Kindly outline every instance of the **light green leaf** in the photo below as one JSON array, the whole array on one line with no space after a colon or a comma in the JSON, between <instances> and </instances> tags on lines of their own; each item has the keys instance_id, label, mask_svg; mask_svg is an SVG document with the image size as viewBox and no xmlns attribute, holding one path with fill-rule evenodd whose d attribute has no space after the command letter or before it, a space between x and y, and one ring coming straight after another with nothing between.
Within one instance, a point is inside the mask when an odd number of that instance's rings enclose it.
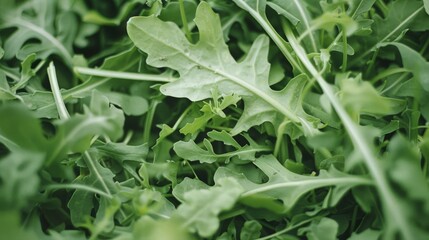
<instances>
[{"instance_id":1,"label":"light green leaf","mask_svg":"<svg viewBox=\"0 0 429 240\"><path fill-rule=\"evenodd\" d=\"M284 167L271 155L266 155L256 159L253 163L268 177L269 181L261 184L257 184L250 181L243 175L232 171L226 168L219 168L215 175L215 180L225 177L234 177L245 190L241 197L251 199L254 197L262 196L273 200L278 199L282 200L286 211L291 209L302 196L310 191L323 187L333 187L337 188L335 194L343 195L346 190L358 185L367 185L372 183L367 178L349 175L338 171L339 170L332 169L328 172L324 170L321 170L319 176L307 176L294 173Z\"/></svg>"},{"instance_id":2,"label":"light green leaf","mask_svg":"<svg viewBox=\"0 0 429 240\"><path fill-rule=\"evenodd\" d=\"M113 181L114 174L108 169L100 165L96 158L95 160L88 152L84 157L89 171L89 175L82 175L75 179L72 183L80 184L92 187L100 190L104 192L104 196L99 196L102 198L112 198L112 194L116 192L117 188ZM95 193L83 190L77 189L73 194L69 201L67 205L70 210L70 217L73 225L78 226L84 226L91 215L91 212L95 206L94 207L94 203Z\"/></svg>"},{"instance_id":3,"label":"light green leaf","mask_svg":"<svg viewBox=\"0 0 429 240\"><path fill-rule=\"evenodd\" d=\"M140 239L151 240L161 240L159 239L168 240L193 240L194 238L180 227L180 222L174 221L161 221L157 219L153 219L148 216L143 216L134 224L132 233L133 235L128 240Z\"/></svg>"},{"instance_id":4,"label":"light green leaf","mask_svg":"<svg viewBox=\"0 0 429 240\"><path fill-rule=\"evenodd\" d=\"M173 217L181 220L180 225L192 233L197 233L203 237L209 237L215 233L219 226L218 214L224 211L231 209L235 204L243 190L239 184L232 178L223 178L216 182L216 185L208 189L192 190L184 194L184 201L178 208L176 213Z\"/></svg>"},{"instance_id":5,"label":"light green leaf","mask_svg":"<svg viewBox=\"0 0 429 240\"><path fill-rule=\"evenodd\" d=\"M429 15L429 0L423 0L424 7L427 14Z\"/></svg>"},{"instance_id":6,"label":"light green leaf","mask_svg":"<svg viewBox=\"0 0 429 240\"><path fill-rule=\"evenodd\" d=\"M111 103L112 103L118 106L123 110L125 114L132 116L138 116L143 114L147 112L149 107L146 99L142 97L138 96L133 96L117 92L106 92L102 94L107 97Z\"/></svg>"},{"instance_id":7,"label":"light green leaf","mask_svg":"<svg viewBox=\"0 0 429 240\"><path fill-rule=\"evenodd\" d=\"M349 110L352 115L361 113L365 114L386 115L391 115L396 114L402 111L406 106L406 101L399 99L385 97L381 96L379 92L368 82L362 81L359 76L355 78L351 78L347 75L338 74L337 76L339 84L341 89L340 94L343 105Z\"/></svg>"},{"instance_id":8,"label":"light green leaf","mask_svg":"<svg viewBox=\"0 0 429 240\"><path fill-rule=\"evenodd\" d=\"M217 116L223 118L227 118L223 110L232 105L236 105L240 98L239 96L233 95L224 96L221 101L217 98L221 97L216 95L218 94L213 92L213 102L204 103L204 104L200 111L204 114L195 118L192 122L188 123L183 127L179 131L184 134L193 134L205 126L209 121ZM212 91L216 92L216 90Z\"/></svg>"},{"instance_id":9,"label":"light green leaf","mask_svg":"<svg viewBox=\"0 0 429 240\"><path fill-rule=\"evenodd\" d=\"M192 179L187 177L179 184L175 186L172 193L176 199L177 198L180 202L185 202L185 193L189 192L193 190L199 190L204 189L208 190L209 186L203 182L197 179Z\"/></svg>"},{"instance_id":10,"label":"light green leaf","mask_svg":"<svg viewBox=\"0 0 429 240\"><path fill-rule=\"evenodd\" d=\"M97 153L102 157L108 157L118 161L118 162L129 161L142 162L146 159L148 152L148 145L144 144L133 146L122 143L118 143L110 142L100 146L95 146Z\"/></svg>"},{"instance_id":11,"label":"light green leaf","mask_svg":"<svg viewBox=\"0 0 429 240\"><path fill-rule=\"evenodd\" d=\"M259 238L261 233L262 227L262 225L258 222L254 220L250 220L245 222L242 229L241 230L240 235L240 239L243 240L253 240Z\"/></svg>"},{"instance_id":12,"label":"light green leaf","mask_svg":"<svg viewBox=\"0 0 429 240\"><path fill-rule=\"evenodd\" d=\"M204 139L203 142L205 149L200 147L192 140L187 142L181 141L176 142L173 148L177 155L187 160L194 161L198 161L201 163L227 162L229 162L232 157L238 156L242 160L250 161L254 159L256 153L269 151L273 150L269 147L258 145L254 143L237 148L237 150L231 152L223 153L215 153L212 145L208 139Z\"/></svg>"},{"instance_id":13,"label":"light green leaf","mask_svg":"<svg viewBox=\"0 0 429 240\"><path fill-rule=\"evenodd\" d=\"M241 146L230 134L223 130L221 132L213 130L213 131L208 132L207 134L210 138L214 140L223 142L226 145L232 146L238 149L242 147Z\"/></svg>"},{"instance_id":14,"label":"light green leaf","mask_svg":"<svg viewBox=\"0 0 429 240\"><path fill-rule=\"evenodd\" d=\"M301 228L299 229L299 233L302 234L306 234L307 239L312 240L336 240L337 238L338 228L338 224L335 220L328 218L322 218L319 220L312 221L311 225L309 227Z\"/></svg>"},{"instance_id":15,"label":"light green leaf","mask_svg":"<svg viewBox=\"0 0 429 240\"><path fill-rule=\"evenodd\" d=\"M198 7L195 21L200 30L200 41L195 45L190 44L186 39L180 29L169 23L163 22L154 17L133 17L128 23L128 34L135 44L149 55L147 61L151 65L158 67L170 67L180 72L180 79L162 86L160 90L163 94L176 97L186 97L193 101L197 101L210 98L212 89L216 87L221 94L227 95L236 94L243 97L245 104L245 112L251 111L257 104L258 112L266 112L265 116L271 116L258 120L254 119L248 127L253 124L260 124L266 121L277 122L278 118L287 118L297 124L305 125L311 128L316 128L314 119L308 120L309 116L299 111L294 111L300 107L295 105L290 106L287 91L275 92L270 89L268 85L269 65L266 60L268 52L268 39L264 36L260 36L255 40L249 53L241 63L237 63L232 57L222 37L222 32L219 21L219 17L211 10L208 4L202 2ZM235 134L239 133L238 129Z\"/></svg>"},{"instance_id":16,"label":"light green leaf","mask_svg":"<svg viewBox=\"0 0 429 240\"><path fill-rule=\"evenodd\" d=\"M66 64L72 64L72 58L71 54L73 41L65 41L69 39L68 34L72 35L71 40L76 32L72 30L61 32L55 28L56 1L43 0L41 1L29 1L22 5L14 11L11 11L6 14L1 16L2 21L0 28L8 28L12 27L17 28L15 32L7 38L4 44L5 54L5 60L17 56L22 59L32 53L36 53L38 59L45 59L50 55L55 54L62 58ZM68 23L69 28L77 28L77 23ZM33 42L25 44L30 39L39 39L38 43ZM36 13L35 15L27 14L30 12Z\"/></svg>"}]
</instances>

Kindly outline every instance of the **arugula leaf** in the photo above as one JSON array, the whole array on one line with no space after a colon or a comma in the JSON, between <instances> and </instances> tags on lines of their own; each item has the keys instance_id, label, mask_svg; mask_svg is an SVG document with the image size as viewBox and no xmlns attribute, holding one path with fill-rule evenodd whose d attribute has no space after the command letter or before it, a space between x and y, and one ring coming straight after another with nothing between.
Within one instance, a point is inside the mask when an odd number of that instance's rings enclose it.
<instances>
[{"instance_id":1,"label":"arugula leaf","mask_svg":"<svg viewBox=\"0 0 429 240\"><path fill-rule=\"evenodd\" d=\"M56 54L62 58L66 64L72 65L72 57L71 53L72 49L72 41L67 41L67 39L73 39L73 35L70 37L63 34L75 34L76 30L72 31L60 31L55 29L54 22L55 24L56 3L49 0L44 0L42 1L30 1L16 8L15 11L10 11L6 14L2 16L2 24L0 25L0 29L15 27L17 30L6 40L4 44L6 51L4 56L7 60L17 55L21 59L30 53L37 52L37 59L43 59L52 54ZM40 43L25 44L24 43L33 38L40 40ZM27 11L34 11L37 15L32 17ZM77 24L70 24L69 26L75 28Z\"/></svg>"},{"instance_id":2,"label":"arugula leaf","mask_svg":"<svg viewBox=\"0 0 429 240\"><path fill-rule=\"evenodd\" d=\"M201 163L228 162L229 162L232 157L238 157L240 160L245 161L253 160L255 158L255 154L259 152L264 152L271 151L270 147L259 145L254 142L250 142L250 144L242 147L233 142L235 146L236 150L231 152L223 153L219 154L215 153L212 145L208 139L204 139L203 142L205 149L200 148L193 140L187 142L181 141L176 142L173 148L177 155L187 160L194 161L198 161ZM226 141L230 142L231 138Z\"/></svg>"},{"instance_id":3,"label":"arugula leaf","mask_svg":"<svg viewBox=\"0 0 429 240\"><path fill-rule=\"evenodd\" d=\"M254 163L269 179L268 183L256 184L246 179L244 175L236 173L226 168L219 168L216 173L215 179L220 179L224 177L234 177L242 186L245 190L241 197L244 199L245 203L251 203L252 206L265 207L262 205L258 205L256 199L252 197L261 194L272 199L273 200L278 199L282 200L284 207L284 211L289 211L303 195L310 191L321 187L332 186L337 187L336 192L341 196L345 193L343 189L349 189L354 186L364 184L362 185L372 184L370 180L362 177L351 176L334 169L332 169L328 172L322 169L319 176L305 176L294 173L285 168L271 155L265 155L255 160Z\"/></svg>"},{"instance_id":4,"label":"arugula leaf","mask_svg":"<svg viewBox=\"0 0 429 240\"><path fill-rule=\"evenodd\" d=\"M211 90L215 85L221 94L229 95L233 92L243 97L245 104L244 116L264 113L265 119L253 119L249 124L247 118L242 118L240 125L249 125L243 129L236 130L235 134L252 126L266 121L277 122L279 118L286 118L296 124L305 125L304 129L314 130L317 126L317 120L299 110L300 105L282 105L290 102L295 98L287 96L294 94L300 96L297 92L289 92L287 88L281 92L275 92L271 90L266 82L260 82L268 79L269 66L266 60L268 52L268 40L263 35L257 38L245 59L241 63L237 63L230 54L222 38L222 32L219 22L219 17L215 15L207 4L202 3L198 6L195 21L200 30L200 41L195 45L191 45L177 27L171 24L163 22L154 17L137 17L130 19L127 27L129 36L137 46L149 55L147 61L151 65L158 67L169 67L179 71L181 78L174 82L161 86L161 92L166 95L177 97L186 97L193 101L203 100L211 96ZM208 58L203 56L217 56L217 58ZM305 134L311 134L311 131L306 131ZM149 29L157 29L156 33ZM206 77L201 78L202 74Z\"/></svg>"},{"instance_id":5,"label":"arugula leaf","mask_svg":"<svg viewBox=\"0 0 429 240\"><path fill-rule=\"evenodd\" d=\"M173 217L181 220L180 226L186 228L191 232L196 232L203 237L208 237L214 234L214 232L218 229L219 224L217 216L220 212L231 209L240 196L242 189L238 183L233 178L224 178L217 181L217 185L208 189L193 190L189 191L184 194L184 200L183 204L179 206L176 213Z\"/></svg>"}]
</instances>

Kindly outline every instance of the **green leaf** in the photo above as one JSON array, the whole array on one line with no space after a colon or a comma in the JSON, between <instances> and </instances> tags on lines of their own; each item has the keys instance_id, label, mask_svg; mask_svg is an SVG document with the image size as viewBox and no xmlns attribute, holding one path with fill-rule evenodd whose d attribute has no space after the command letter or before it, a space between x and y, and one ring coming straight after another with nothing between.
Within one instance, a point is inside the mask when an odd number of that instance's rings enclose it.
<instances>
[{"instance_id":1,"label":"green leaf","mask_svg":"<svg viewBox=\"0 0 429 240\"><path fill-rule=\"evenodd\" d=\"M23 105L14 103L16 104L8 104L0 107L0 116L8 116L0 118L0 141L8 147L11 151L24 149L29 150L39 151L44 149L48 143L47 139L45 138L42 130L41 125L39 120L35 118L34 114L27 110ZM20 128L16 128L17 125Z\"/></svg>"},{"instance_id":2,"label":"green leaf","mask_svg":"<svg viewBox=\"0 0 429 240\"><path fill-rule=\"evenodd\" d=\"M360 239L375 240L380 239L381 233L380 231L369 229L366 230L360 233L353 233L349 239L350 240L360 240Z\"/></svg>"},{"instance_id":3,"label":"green leaf","mask_svg":"<svg viewBox=\"0 0 429 240\"><path fill-rule=\"evenodd\" d=\"M427 14L429 15L429 1L427 0L423 0L424 7Z\"/></svg>"},{"instance_id":4,"label":"green leaf","mask_svg":"<svg viewBox=\"0 0 429 240\"><path fill-rule=\"evenodd\" d=\"M205 149L200 147L192 140L187 142L179 141L175 143L173 148L177 155L182 158L187 160L194 161L198 161L201 163L228 162L229 162L231 158L237 156L241 160L249 161L254 159L256 153L261 152L271 151L271 148L265 146L259 145L253 142L248 145L238 147L235 151L224 153L215 153L212 145L208 139L204 139L203 142Z\"/></svg>"},{"instance_id":5,"label":"green leaf","mask_svg":"<svg viewBox=\"0 0 429 240\"><path fill-rule=\"evenodd\" d=\"M108 92L103 94L108 98L111 103L121 107L125 114L132 116L136 116L141 115L147 112L149 107L146 99L142 97L138 96L131 96L126 94L115 92Z\"/></svg>"},{"instance_id":6,"label":"green leaf","mask_svg":"<svg viewBox=\"0 0 429 240\"><path fill-rule=\"evenodd\" d=\"M380 94L370 83L362 81L359 76L355 78L351 78L347 76L339 75L337 76L341 90L341 100L346 109L348 109L351 113L351 115L361 113L365 114L386 115L391 115L396 114L404 110L406 104L405 100L384 97L380 95Z\"/></svg>"},{"instance_id":7,"label":"green leaf","mask_svg":"<svg viewBox=\"0 0 429 240\"><path fill-rule=\"evenodd\" d=\"M260 231L262 230L262 225L258 222L254 220L250 220L245 222L242 229L241 230L240 235L240 239L243 240L251 240L259 238L261 233Z\"/></svg>"},{"instance_id":8,"label":"green leaf","mask_svg":"<svg viewBox=\"0 0 429 240\"><path fill-rule=\"evenodd\" d=\"M398 48L401 55L403 64L405 68L412 72L414 77L416 81L418 81L425 91L429 93L429 62L417 52L411 48L401 43L395 43L386 43L386 45L392 45Z\"/></svg>"},{"instance_id":9,"label":"green leaf","mask_svg":"<svg viewBox=\"0 0 429 240\"><path fill-rule=\"evenodd\" d=\"M406 32L408 28L412 27L414 20L423 10L423 5L421 1L413 0L410 1L406 0L398 0L390 2L388 6L388 10L387 15L384 19L378 16L374 17L374 23L372 27L373 32L369 38L365 38L365 43L360 43L365 49L353 47L361 52L352 62L353 65L359 60L367 56L372 52L379 48L384 43L398 40Z\"/></svg>"},{"instance_id":10,"label":"green leaf","mask_svg":"<svg viewBox=\"0 0 429 240\"><path fill-rule=\"evenodd\" d=\"M184 202L185 200L185 193L189 192L193 190L209 189L209 186L207 185L203 182L197 179L185 178L181 183L175 186L172 193L180 202Z\"/></svg>"},{"instance_id":11,"label":"green leaf","mask_svg":"<svg viewBox=\"0 0 429 240\"><path fill-rule=\"evenodd\" d=\"M101 164L88 153L84 155L84 157L89 171L89 175L82 175L75 179L73 183L85 185L93 188L98 189L104 192L104 196L99 197L104 198L110 199L117 189L113 181L114 174L108 169L100 165ZM90 217L94 207L94 200L95 196L93 192L78 189L74 192L67 205L70 210L70 218L72 222L75 226L83 226L86 224Z\"/></svg>"},{"instance_id":12,"label":"green leaf","mask_svg":"<svg viewBox=\"0 0 429 240\"><path fill-rule=\"evenodd\" d=\"M268 50L268 40L265 36L261 36L256 39L249 53L243 61L238 63L232 58L227 47L222 38L222 32L218 16L203 2L198 6L195 20L200 31L200 40L195 46L189 43L182 32L175 26L169 23L165 23L154 17L135 17L130 19L127 27L129 36L137 46L149 55L147 60L148 64L158 67L169 67L178 71L181 76L179 80L162 86L160 91L165 95L177 97L185 97L193 101L203 100L211 97L211 91L215 86L221 94L229 95L233 93L243 97L245 104L245 117L257 113L264 113L264 118L258 120L254 119L247 127L267 121L275 122L286 117L295 123L304 125L308 128L313 129L317 127L316 120L302 111L298 111L300 106L286 104L291 101L287 90L280 92L273 92L268 85L269 65L266 61ZM235 134L239 133L243 129L235 130ZM150 29L157 29L156 33ZM244 118L242 122L248 122ZM219 56L214 58L208 56Z\"/></svg>"},{"instance_id":13,"label":"green leaf","mask_svg":"<svg viewBox=\"0 0 429 240\"><path fill-rule=\"evenodd\" d=\"M0 101L10 100L13 99L17 98L17 97L11 90L6 78L6 76L4 72L0 70Z\"/></svg>"},{"instance_id":14,"label":"green leaf","mask_svg":"<svg viewBox=\"0 0 429 240\"><path fill-rule=\"evenodd\" d=\"M335 220L328 218L321 218L320 220L312 221L311 225L308 227L303 228L299 229L299 234L303 234L305 233L307 238L310 240L333 240L337 239L338 228L338 224Z\"/></svg>"},{"instance_id":15,"label":"green leaf","mask_svg":"<svg viewBox=\"0 0 429 240\"><path fill-rule=\"evenodd\" d=\"M243 190L239 184L232 178L224 178L217 181L216 185L207 189L193 190L189 191L184 194L184 201L178 208L174 217L181 220L180 226L185 228L192 233L197 233L203 237L209 237L215 233L219 226L218 213L231 209L235 204Z\"/></svg>"},{"instance_id":16,"label":"green leaf","mask_svg":"<svg viewBox=\"0 0 429 240\"><path fill-rule=\"evenodd\" d=\"M307 176L294 173L283 167L272 155L265 155L255 160L254 163L269 179L269 181L261 184L257 184L250 181L243 175L232 171L226 168L219 168L215 175L215 179L219 179L225 177L234 177L243 187L246 191L242 194L242 198L251 198L255 196L260 196L269 197L274 200L278 199L282 200L286 211L291 209L303 195L315 189L323 187L335 187L335 194L339 194L339 198L344 194L346 190L358 185L364 185L371 184L371 181L363 177L352 176L338 171L339 170L332 169L328 172L324 170L321 170L319 176Z\"/></svg>"},{"instance_id":17,"label":"green leaf","mask_svg":"<svg viewBox=\"0 0 429 240\"><path fill-rule=\"evenodd\" d=\"M19 7L14 11L8 12L8 14L2 16L2 24L0 24L0 29L13 27L17 29L12 35L7 38L4 44L5 53L4 57L7 59L17 56L21 59L31 53L37 53L37 59L44 59L53 54L59 55L66 64L72 65L72 43L66 39L73 39L76 31L71 29L77 27L76 23L68 22L69 30L62 32L55 28L56 1L44 0L41 1L29 1ZM31 39L37 39L41 42L24 44ZM27 13L31 11L37 14L34 16ZM66 36L70 34L72 36Z\"/></svg>"},{"instance_id":18,"label":"green leaf","mask_svg":"<svg viewBox=\"0 0 429 240\"><path fill-rule=\"evenodd\" d=\"M156 240L160 239L167 240L190 240L195 239L180 227L180 222L172 221L161 221L153 219L148 216L144 216L137 221L134 225L133 230L133 235L130 239L139 239Z\"/></svg>"},{"instance_id":19,"label":"green leaf","mask_svg":"<svg viewBox=\"0 0 429 240\"><path fill-rule=\"evenodd\" d=\"M30 199L36 195L39 191L40 178L38 174L45 158L45 154L43 153L24 148L13 152L2 158L0 158L0 205L2 210L18 209L23 207L30 203Z\"/></svg>"},{"instance_id":20,"label":"green leaf","mask_svg":"<svg viewBox=\"0 0 429 240\"><path fill-rule=\"evenodd\" d=\"M122 163L124 161L128 161L143 162L146 158L148 154L148 148L146 144L144 144L133 146L122 143L109 142L100 146L95 146L96 151L101 157L105 157L112 158Z\"/></svg>"},{"instance_id":21,"label":"green leaf","mask_svg":"<svg viewBox=\"0 0 429 240\"><path fill-rule=\"evenodd\" d=\"M182 127L179 131L184 134L193 134L205 126L209 121L217 116L222 117L220 118L225 118L226 116L223 110L232 105L236 105L241 98L235 95L225 96L219 102L218 97L213 94L213 102L205 103L201 109L202 115L194 119L191 123L187 123L184 127Z\"/></svg>"}]
</instances>

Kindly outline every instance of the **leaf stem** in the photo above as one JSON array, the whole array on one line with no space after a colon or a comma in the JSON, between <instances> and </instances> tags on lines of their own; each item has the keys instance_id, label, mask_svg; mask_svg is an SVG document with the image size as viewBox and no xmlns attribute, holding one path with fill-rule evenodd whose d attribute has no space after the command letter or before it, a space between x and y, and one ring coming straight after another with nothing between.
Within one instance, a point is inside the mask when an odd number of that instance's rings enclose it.
<instances>
[{"instance_id":1,"label":"leaf stem","mask_svg":"<svg viewBox=\"0 0 429 240\"><path fill-rule=\"evenodd\" d=\"M151 133L151 129L154 115L156 110L157 105L160 103L158 99L157 101L156 99L152 101L150 105L149 110L147 113L144 126L143 141L143 143L149 143Z\"/></svg>"},{"instance_id":2,"label":"leaf stem","mask_svg":"<svg viewBox=\"0 0 429 240\"><path fill-rule=\"evenodd\" d=\"M282 143L284 139L284 136L283 136L285 128L288 123L290 123L290 121L286 120L280 124L278 128L277 137L273 154L277 159L278 157L279 151Z\"/></svg>"},{"instance_id":3,"label":"leaf stem","mask_svg":"<svg viewBox=\"0 0 429 240\"><path fill-rule=\"evenodd\" d=\"M169 76L165 76L154 74L145 74L139 73L125 72L113 71L109 70L97 69L81 67L74 67L74 71L81 74L102 77L114 78L131 80L146 81L167 82L171 82L176 80L176 78Z\"/></svg>"},{"instance_id":4,"label":"leaf stem","mask_svg":"<svg viewBox=\"0 0 429 240\"><path fill-rule=\"evenodd\" d=\"M56 73L55 67L53 62L50 62L48 69L47 69L49 81L54 98L56 104L60 119L64 120L70 118L70 116L68 112L64 103L63 98L60 91L57 78Z\"/></svg>"},{"instance_id":5,"label":"leaf stem","mask_svg":"<svg viewBox=\"0 0 429 240\"><path fill-rule=\"evenodd\" d=\"M348 45L347 40L346 26L344 25L343 24L342 31L343 47L342 72L345 72L347 69L347 59L348 55L347 54ZM346 12L344 4L342 4L342 10L344 13Z\"/></svg>"},{"instance_id":6,"label":"leaf stem","mask_svg":"<svg viewBox=\"0 0 429 240\"><path fill-rule=\"evenodd\" d=\"M384 78L388 77L395 74L402 73L408 73L409 71L408 69L402 68L395 68L391 69L387 69L381 72L375 76L371 79L368 81L372 84L373 84L377 83L380 80Z\"/></svg>"},{"instance_id":7,"label":"leaf stem","mask_svg":"<svg viewBox=\"0 0 429 240\"><path fill-rule=\"evenodd\" d=\"M63 189L70 189L81 190L98 194L107 198L112 198L112 196L98 189L85 185L73 183L69 183L71 184L53 184L49 185L44 189L47 191L51 191Z\"/></svg>"},{"instance_id":8,"label":"leaf stem","mask_svg":"<svg viewBox=\"0 0 429 240\"><path fill-rule=\"evenodd\" d=\"M188 22L187 20L185 8L184 4L184 0L179 0L179 6L181 18L184 30L185 30L185 34L187 38L190 42L192 42L192 38L191 33L188 26Z\"/></svg>"}]
</instances>

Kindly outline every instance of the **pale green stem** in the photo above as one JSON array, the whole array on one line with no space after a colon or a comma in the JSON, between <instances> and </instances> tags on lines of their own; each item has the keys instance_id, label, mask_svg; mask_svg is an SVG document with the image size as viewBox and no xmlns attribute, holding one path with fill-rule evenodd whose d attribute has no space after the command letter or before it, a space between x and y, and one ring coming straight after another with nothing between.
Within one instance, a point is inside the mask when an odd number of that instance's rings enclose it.
<instances>
[{"instance_id":1,"label":"pale green stem","mask_svg":"<svg viewBox=\"0 0 429 240\"><path fill-rule=\"evenodd\" d=\"M72 184L52 184L47 186L46 189L48 191L63 189L68 189L81 190L98 194L107 198L112 198L112 196L98 189L85 185L80 184L76 184L70 183Z\"/></svg>"},{"instance_id":2,"label":"pale green stem","mask_svg":"<svg viewBox=\"0 0 429 240\"><path fill-rule=\"evenodd\" d=\"M185 8L184 4L184 0L179 0L179 6L181 18L184 30L185 30L185 34L188 40L192 42L192 38L191 33L188 26L188 22L187 20Z\"/></svg>"},{"instance_id":3,"label":"pale green stem","mask_svg":"<svg viewBox=\"0 0 429 240\"><path fill-rule=\"evenodd\" d=\"M109 70L97 69L81 67L75 67L74 70L77 73L94 76L112 78L124 79L131 80L146 81L167 82L171 82L176 80L176 78L170 76L166 76L153 74L145 74L139 73L125 72L113 71Z\"/></svg>"},{"instance_id":4,"label":"pale green stem","mask_svg":"<svg viewBox=\"0 0 429 240\"><path fill-rule=\"evenodd\" d=\"M70 119L70 116L68 112L64 103L63 98L60 91L57 78L56 73L55 67L53 62L50 62L48 69L47 69L49 81L54 98L56 104L60 119L66 120L65 119Z\"/></svg>"}]
</instances>

